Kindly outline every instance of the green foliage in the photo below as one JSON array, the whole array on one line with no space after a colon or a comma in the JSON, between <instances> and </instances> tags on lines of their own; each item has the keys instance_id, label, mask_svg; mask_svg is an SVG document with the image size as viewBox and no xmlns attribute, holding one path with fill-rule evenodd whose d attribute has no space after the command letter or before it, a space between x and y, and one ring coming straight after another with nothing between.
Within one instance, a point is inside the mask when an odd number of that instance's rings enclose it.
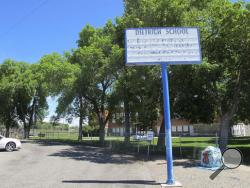
<instances>
[{"instance_id":1,"label":"green foliage","mask_svg":"<svg viewBox=\"0 0 250 188\"><path fill-rule=\"evenodd\" d=\"M115 90L119 96L126 96L128 101L129 105L131 120L133 123L138 122L142 123L144 127L152 127L153 123L159 116L159 112L161 111L160 107L161 93L161 81L159 76L160 72L159 73L160 68L156 66L154 67L139 67L127 68L119 78L117 84L116 82ZM119 97L120 101L119 105L123 102L123 98ZM124 84L126 87L126 92L124 95Z\"/></svg>"},{"instance_id":2,"label":"green foliage","mask_svg":"<svg viewBox=\"0 0 250 188\"><path fill-rule=\"evenodd\" d=\"M43 82L43 77L40 73L37 65L32 65L22 62L16 62L12 60L6 60L0 67L0 100L2 105L0 111L0 117L2 121L5 125L7 129L14 126L17 126L18 123L22 122L23 126L27 133L28 133L33 123L38 119L43 119L45 115L45 112L48 106L47 105L46 98L47 94L45 85Z\"/></svg>"},{"instance_id":3,"label":"green foliage","mask_svg":"<svg viewBox=\"0 0 250 188\"><path fill-rule=\"evenodd\" d=\"M200 65L196 66L185 65L181 66L175 66L171 67L171 72L170 76L171 84L171 105L174 117L178 118L180 117L188 119L194 123L199 122L203 122L208 123L213 122L216 116L216 101L217 99L214 93L216 88L215 88L214 84L218 76L219 66L210 64L205 61Z\"/></svg>"},{"instance_id":4,"label":"green foliage","mask_svg":"<svg viewBox=\"0 0 250 188\"><path fill-rule=\"evenodd\" d=\"M107 94L111 94L109 90L118 75L118 71L120 62L122 57L122 50L118 46L114 44L114 37L113 39L114 28L111 22L108 22L103 29L95 29L88 25L84 28L80 34L80 38L78 42L79 48L73 51L73 53L70 59L70 63L79 65L80 69L76 82L77 88L79 89L79 93L89 101L96 109L100 105L107 105Z\"/></svg>"},{"instance_id":5,"label":"green foliage","mask_svg":"<svg viewBox=\"0 0 250 188\"><path fill-rule=\"evenodd\" d=\"M93 26L92 28L92 26L88 24L89 25L86 25L80 33L79 36L78 45L79 47L88 46L91 44L90 38L93 37L93 36L96 32L94 28Z\"/></svg>"},{"instance_id":6,"label":"green foliage","mask_svg":"<svg viewBox=\"0 0 250 188\"><path fill-rule=\"evenodd\" d=\"M200 26L203 49L203 56L207 57L207 62L214 66L219 67L215 70L216 79L213 81L213 77L209 77L211 82L214 84L214 88L213 95L216 96L216 105L219 112L223 114L231 110L233 106L240 104L236 114L236 110L234 115L238 114L238 118L246 118L246 105L248 102L249 91L246 91L250 89L249 67L250 21L249 23L250 14L249 10L244 7L248 7L241 2L231 3L228 1L211 1L204 10L194 11L187 13L185 21L187 24Z\"/></svg>"},{"instance_id":7,"label":"green foliage","mask_svg":"<svg viewBox=\"0 0 250 188\"><path fill-rule=\"evenodd\" d=\"M44 77L44 81L48 84L47 85L49 93L51 96L55 96L59 95L62 91L71 89L71 87L74 83L76 79L76 75L79 74L80 69L79 69L78 65L74 65L69 63L67 57L70 54L65 54L65 56L61 56L60 54L56 53L51 53L53 54L46 55L41 58L39 62L39 68L41 72Z\"/></svg>"},{"instance_id":8,"label":"green foliage","mask_svg":"<svg viewBox=\"0 0 250 188\"><path fill-rule=\"evenodd\" d=\"M0 112L0 119L7 129L11 128L9 127L17 126L17 115L15 111L16 109L14 98L15 94L16 75L18 71L18 66L14 61L10 60L6 60L0 67L0 101L1 105Z\"/></svg>"},{"instance_id":9,"label":"green foliage","mask_svg":"<svg viewBox=\"0 0 250 188\"><path fill-rule=\"evenodd\" d=\"M80 38L78 42L79 48L74 51L69 61L73 64L78 64L80 68L80 73L77 78L76 85L78 91L78 95L82 96L88 103L90 107L96 114L99 120L100 128L104 129L104 126L110 116L105 116L106 112L112 113L113 104L111 99L113 96L113 92L112 87L118 76L122 60L122 55L123 51L115 42L115 28L110 20L102 29L94 29L88 25L84 28L80 34Z\"/></svg>"}]
</instances>

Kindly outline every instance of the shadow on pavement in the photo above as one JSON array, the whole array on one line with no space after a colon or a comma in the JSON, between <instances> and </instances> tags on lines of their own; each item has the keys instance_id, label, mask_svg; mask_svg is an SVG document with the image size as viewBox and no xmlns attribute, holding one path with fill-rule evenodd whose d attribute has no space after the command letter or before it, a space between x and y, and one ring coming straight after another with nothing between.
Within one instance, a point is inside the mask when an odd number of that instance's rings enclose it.
<instances>
[{"instance_id":1,"label":"shadow on pavement","mask_svg":"<svg viewBox=\"0 0 250 188\"><path fill-rule=\"evenodd\" d=\"M33 143L35 141L32 140L22 139L20 140L22 144L27 143Z\"/></svg>"},{"instance_id":2,"label":"shadow on pavement","mask_svg":"<svg viewBox=\"0 0 250 188\"><path fill-rule=\"evenodd\" d=\"M199 166L199 160L183 159L176 159L178 160L174 160L173 163L174 166L182 166L184 168L190 168ZM165 162L161 162L163 163L157 163L157 165L167 165L167 163Z\"/></svg>"},{"instance_id":3,"label":"shadow on pavement","mask_svg":"<svg viewBox=\"0 0 250 188\"><path fill-rule=\"evenodd\" d=\"M78 145L82 144L76 141L71 141L57 140L59 141L55 140L30 140L31 142L29 143L34 143L44 146L49 146L64 145L73 145L71 146Z\"/></svg>"},{"instance_id":4,"label":"shadow on pavement","mask_svg":"<svg viewBox=\"0 0 250 188\"><path fill-rule=\"evenodd\" d=\"M154 181L142 180L63 180L62 183L84 183L88 184L86 183L101 184L132 184L149 185L160 185L160 184Z\"/></svg>"},{"instance_id":5,"label":"shadow on pavement","mask_svg":"<svg viewBox=\"0 0 250 188\"><path fill-rule=\"evenodd\" d=\"M132 155L120 154L115 153L111 152L106 148L93 147L89 146L83 146L77 145L79 146L70 146L70 147L66 149L62 149L61 151L48 155L50 156L57 157L61 157L68 158L81 161L87 161L95 163L110 163L123 164L132 163L139 160L138 158Z\"/></svg>"},{"instance_id":6,"label":"shadow on pavement","mask_svg":"<svg viewBox=\"0 0 250 188\"><path fill-rule=\"evenodd\" d=\"M187 168L198 167L199 165L199 160L194 160L189 159L185 160L176 160L172 163L174 163L174 166L182 166L183 168Z\"/></svg>"},{"instance_id":7,"label":"shadow on pavement","mask_svg":"<svg viewBox=\"0 0 250 188\"><path fill-rule=\"evenodd\" d=\"M34 140L33 143L38 144L41 146L68 146L67 148L63 149L63 148L57 152L53 153L48 156L53 157L60 157L65 158L82 161L87 161L95 163L99 163L106 164L104 163L119 164L124 164L133 163L137 161L142 161L147 160L144 155L137 154L129 152L123 153L115 151L108 147L102 147L94 146L82 145L85 143L67 142L58 141L46 140Z\"/></svg>"}]
</instances>

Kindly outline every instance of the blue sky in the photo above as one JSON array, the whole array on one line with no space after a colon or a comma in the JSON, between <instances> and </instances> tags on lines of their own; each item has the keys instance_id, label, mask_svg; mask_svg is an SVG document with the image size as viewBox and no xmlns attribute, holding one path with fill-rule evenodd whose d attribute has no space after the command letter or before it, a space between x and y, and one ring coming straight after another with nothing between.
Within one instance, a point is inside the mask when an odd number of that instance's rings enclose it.
<instances>
[{"instance_id":1,"label":"blue sky","mask_svg":"<svg viewBox=\"0 0 250 188\"><path fill-rule=\"evenodd\" d=\"M103 26L108 19L113 19L117 16L121 16L123 12L123 4L122 0L26 0L22 1L18 0L0 0L0 62L7 58L12 58L19 61L26 61L32 63L37 62L41 56L55 51L61 53L66 50L76 47L76 42L78 38L78 34L84 26L88 23L96 27Z\"/></svg>"}]
</instances>

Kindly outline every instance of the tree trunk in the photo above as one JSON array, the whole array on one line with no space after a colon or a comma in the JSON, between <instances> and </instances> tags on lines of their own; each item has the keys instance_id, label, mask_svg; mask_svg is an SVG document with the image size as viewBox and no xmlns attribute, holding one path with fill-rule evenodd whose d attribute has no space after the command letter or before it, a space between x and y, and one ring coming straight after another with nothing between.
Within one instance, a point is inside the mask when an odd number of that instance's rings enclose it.
<instances>
[{"instance_id":1,"label":"tree trunk","mask_svg":"<svg viewBox=\"0 0 250 188\"><path fill-rule=\"evenodd\" d=\"M230 124L232 117L229 117L229 115L227 112L221 119L220 135L219 143L219 147L221 151L222 152L226 150L228 143L228 136Z\"/></svg>"},{"instance_id":2,"label":"tree trunk","mask_svg":"<svg viewBox=\"0 0 250 188\"><path fill-rule=\"evenodd\" d=\"M5 137L9 137L10 130L10 126L6 126L6 128Z\"/></svg>"},{"instance_id":3,"label":"tree trunk","mask_svg":"<svg viewBox=\"0 0 250 188\"><path fill-rule=\"evenodd\" d=\"M31 128L33 124L35 111L36 99L35 97L34 97L32 105L31 110L29 117L28 128L27 126L28 132L28 136L29 138L29 133Z\"/></svg>"},{"instance_id":4,"label":"tree trunk","mask_svg":"<svg viewBox=\"0 0 250 188\"><path fill-rule=\"evenodd\" d=\"M26 129L27 129L27 137L25 138L29 138L30 130L32 126L33 122L33 118L31 117L30 116L29 122ZM32 114L32 116L33 116L33 115Z\"/></svg>"},{"instance_id":5,"label":"tree trunk","mask_svg":"<svg viewBox=\"0 0 250 188\"><path fill-rule=\"evenodd\" d=\"M220 135L219 142L219 147L221 151L222 152L226 150L227 149L228 139L230 124L232 121L233 117L237 110L239 101L239 98L237 98L239 94L237 93L235 93L233 100L232 99L233 103L231 106L230 110L222 114L221 119Z\"/></svg>"},{"instance_id":6,"label":"tree trunk","mask_svg":"<svg viewBox=\"0 0 250 188\"><path fill-rule=\"evenodd\" d=\"M24 137L25 139L29 139L30 128L28 123L28 126L25 121L26 120L23 120L24 130Z\"/></svg>"},{"instance_id":7,"label":"tree trunk","mask_svg":"<svg viewBox=\"0 0 250 188\"><path fill-rule=\"evenodd\" d=\"M79 130L78 141L82 141L83 136L82 129L83 118L81 115L79 118Z\"/></svg>"},{"instance_id":8,"label":"tree trunk","mask_svg":"<svg viewBox=\"0 0 250 188\"><path fill-rule=\"evenodd\" d=\"M34 118L36 109L36 105L37 101L35 94L34 96L31 109L29 120L28 124L26 129L28 129L24 132L26 132L25 134L25 138L27 138L28 140L30 133L30 131L33 125L34 122L35 121L33 120L37 118Z\"/></svg>"},{"instance_id":9,"label":"tree trunk","mask_svg":"<svg viewBox=\"0 0 250 188\"><path fill-rule=\"evenodd\" d=\"M82 141L82 136L83 138L82 134L83 135L82 131L83 117L83 112L82 114L83 110L83 104L82 97L80 97L80 110L79 125L79 130L78 141Z\"/></svg>"},{"instance_id":10,"label":"tree trunk","mask_svg":"<svg viewBox=\"0 0 250 188\"><path fill-rule=\"evenodd\" d=\"M130 141L130 118L129 105L126 97L124 100L124 104L125 120L125 136L124 140L125 144L128 144Z\"/></svg>"},{"instance_id":11,"label":"tree trunk","mask_svg":"<svg viewBox=\"0 0 250 188\"><path fill-rule=\"evenodd\" d=\"M100 126L99 135L99 144L102 146L104 146L105 140L105 125L103 119L103 117L98 117L99 121L99 128Z\"/></svg>"},{"instance_id":12,"label":"tree trunk","mask_svg":"<svg viewBox=\"0 0 250 188\"><path fill-rule=\"evenodd\" d=\"M234 94L232 100L231 99L231 104L227 111L223 112L225 111L221 110L221 123L220 132L219 147L221 151L222 152L226 150L228 142L228 136L229 132L230 124L232 121L234 115L237 111L239 103L240 94L241 86L241 74L240 69L238 75L238 76L234 90Z\"/></svg>"},{"instance_id":13,"label":"tree trunk","mask_svg":"<svg viewBox=\"0 0 250 188\"><path fill-rule=\"evenodd\" d=\"M221 118L220 136L219 141L219 147L221 151L222 152L226 150L227 149L228 141L229 132L230 124L232 121L233 117L236 112L238 107L239 99L236 97L234 97L233 103L231 108L228 112L224 113L223 114ZM238 94L235 94L235 96L237 95L238 97Z\"/></svg>"},{"instance_id":14,"label":"tree trunk","mask_svg":"<svg viewBox=\"0 0 250 188\"><path fill-rule=\"evenodd\" d=\"M165 146L165 129L164 122L164 118L163 116L160 129L158 137L157 147Z\"/></svg>"},{"instance_id":15,"label":"tree trunk","mask_svg":"<svg viewBox=\"0 0 250 188\"><path fill-rule=\"evenodd\" d=\"M27 126L25 127L24 128L24 137L25 139L29 139L30 130L28 126Z\"/></svg>"}]
</instances>

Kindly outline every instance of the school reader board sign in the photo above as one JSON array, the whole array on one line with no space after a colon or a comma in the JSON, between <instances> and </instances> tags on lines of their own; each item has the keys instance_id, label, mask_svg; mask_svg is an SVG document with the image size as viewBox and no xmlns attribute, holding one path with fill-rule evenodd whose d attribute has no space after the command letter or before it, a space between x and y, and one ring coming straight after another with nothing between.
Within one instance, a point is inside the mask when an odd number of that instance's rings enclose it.
<instances>
[{"instance_id":1,"label":"school reader board sign","mask_svg":"<svg viewBox=\"0 0 250 188\"><path fill-rule=\"evenodd\" d=\"M163 28L136 28L126 29L125 34L126 56L126 65L152 65L164 63L171 64L197 64L201 63L200 37L198 28L190 27L167 27Z\"/></svg>"}]
</instances>

